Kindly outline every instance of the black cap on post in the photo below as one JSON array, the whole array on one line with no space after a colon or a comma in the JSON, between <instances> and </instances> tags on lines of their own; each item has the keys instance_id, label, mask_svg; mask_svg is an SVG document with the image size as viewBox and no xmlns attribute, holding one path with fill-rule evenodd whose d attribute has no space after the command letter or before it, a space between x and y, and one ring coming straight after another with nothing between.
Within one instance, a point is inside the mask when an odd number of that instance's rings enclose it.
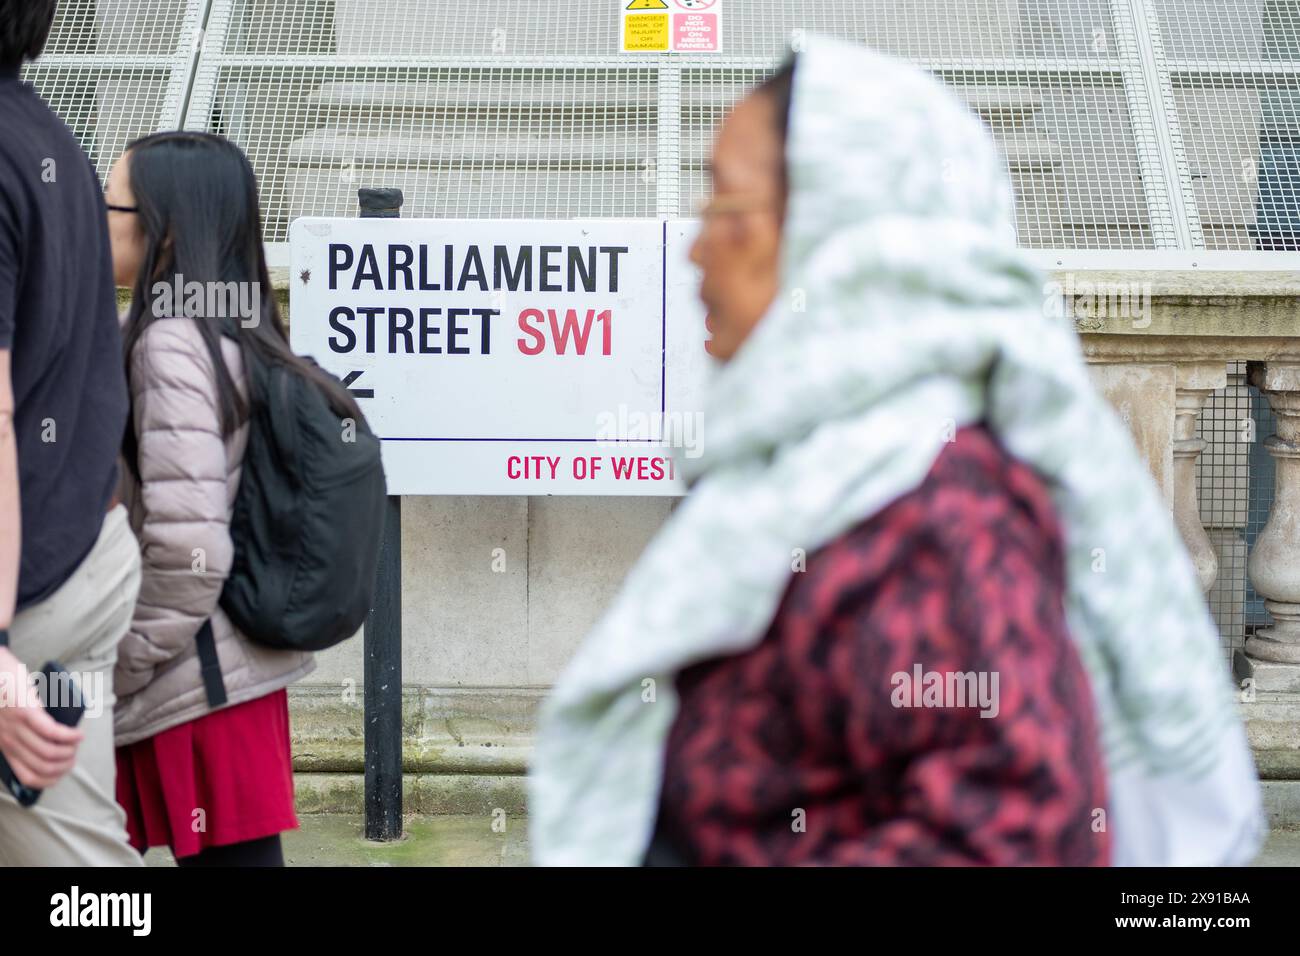
<instances>
[{"instance_id":1,"label":"black cap on post","mask_svg":"<svg viewBox=\"0 0 1300 956\"><path fill-rule=\"evenodd\" d=\"M358 189L358 199L361 218L400 218L400 209L404 201L403 192L399 188L383 187L363 187Z\"/></svg>"}]
</instances>

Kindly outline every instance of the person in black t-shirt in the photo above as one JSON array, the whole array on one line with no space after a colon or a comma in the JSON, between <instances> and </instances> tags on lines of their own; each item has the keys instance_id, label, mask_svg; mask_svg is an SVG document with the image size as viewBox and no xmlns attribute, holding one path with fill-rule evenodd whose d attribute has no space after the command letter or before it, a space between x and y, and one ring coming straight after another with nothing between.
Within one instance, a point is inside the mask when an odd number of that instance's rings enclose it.
<instances>
[{"instance_id":1,"label":"person in black t-shirt","mask_svg":"<svg viewBox=\"0 0 1300 956\"><path fill-rule=\"evenodd\" d=\"M35 807L25 808L0 786L0 865L129 865L141 862L126 842L123 813L116 803L112 744L112 678L116 648L130 620L139 586L139 553L116 495L117 461L128 410L103 195L97 174L70 131L18 74L22 63L41 53L53 23L55 0L0 0L0 752L15 780L44 792ZM76 730L59 725L43 710L31 673L55 659L73 674L86 713ZM69 695L69 687L53 684L59 698Z\"/></svg>"}]
</instances>

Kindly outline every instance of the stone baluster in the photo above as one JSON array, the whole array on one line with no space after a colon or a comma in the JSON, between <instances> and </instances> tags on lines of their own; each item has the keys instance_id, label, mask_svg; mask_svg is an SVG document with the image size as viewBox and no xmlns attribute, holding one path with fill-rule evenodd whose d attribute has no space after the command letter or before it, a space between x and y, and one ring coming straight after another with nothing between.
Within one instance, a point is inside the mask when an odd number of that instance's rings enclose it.
<instances>
[{"instance_id":1,"label":"stone baluster","mask_svg":"<svg viewBox=\"0 0 1300 956\"><path fill-rule=\"evenodd\" d=\"M1208 443L1196 435L1196 423L1205 402L1213 392L1227 385L1226 363L1221 362L1211 363L1179 364L1176 368L1175 391L1175 417L1173 449L1173 466L1174 478L1173 513L1176 525L1191 558L1203 592L1208 593L1218 574L1218 558L1201 520L1197 486L1196 460Z\"/></svg>"},{"instance_id":2,"label":"stone baluster","mask_svg":"<svg viewBox=\"0 0 1300 956\"><path fill-rule=\"evenodd\" d=\"M1300 366L1274 363L1250 363L1249 381L1263 392L1276 415L1277 433L1265 439L1265 447L1275 461L1275 490L1267 523L1257 538L1248 560L1247 570L1255 590L1262 598L1274 624L1259 630L1245 641L1246 655L1253 660L1292 666L1270 669L1287 671L1287 684L1292 685L1300 675Z\"/></svg>"}]
</instances>

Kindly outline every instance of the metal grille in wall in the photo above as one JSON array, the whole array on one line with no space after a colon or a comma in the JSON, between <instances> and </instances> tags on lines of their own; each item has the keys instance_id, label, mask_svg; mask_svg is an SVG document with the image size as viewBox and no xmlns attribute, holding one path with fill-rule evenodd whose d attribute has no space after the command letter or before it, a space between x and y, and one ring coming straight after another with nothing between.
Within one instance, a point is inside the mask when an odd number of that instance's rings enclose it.
<instances>
[{"instance_id":1,"label":"metal grille in wall","mask_svg":"<svg viewBox=\"0 0 1300 956\"><path fill-rule=\"evenodd\" d=\"M36 63L27 65L23 74L71 128L103 177L129 140L159 129L176 128L196 67L198 41L207 2L154 2L147 0L65 0L58 4L55 21L45 52Z\"/></svg>"},{"instance_id":2,"label":"metal grille in wall","mask_svg":"<svg viewBox=\"0 0 1300 956\"><path fill-rule=\"evenodd\" d=\"M1254 386L1246 384L1246 363L1228 363L1228 386L1215 392L1207 401L1197 422L1197 434L1208 443L1197 461L1197 487L1202 523L1218 558L1218 574L1208 594L1210 608L1218 624L1221 640L1227 654L1243 648L1245 637L1258 627L1269 624L1271 619L1249 581L1247 559L1268 518L1272 503L1275 473L1273 459L1265 449L1262 439L1276 433L1276 419L1267 401Z\"/></svg>"},{"instance_id":3,"label":"metal grille in wall","mask_svg":"<svg viewBox=\"0 0 1300 956\"><path fill-rule=\"evenodd\" d=\"M48 52L25 73L77 133L103 175L130 138L158 129L185 127L224 133L244 147L261 179L267 242L278 250L297 215L355 215L358 185L401 186L407 198L404 215L456 217L687 216L709 189L703 163L711 136L726 110L811 30L857 40L913 61L943 78L987 124L1002 151L1016 189L1018 240L1026 247L1067 250L1295 250L1300 232L1300 0L732 0L726 10L724 54L617 54L623 0L479 0L472 4L427 0L62 0ZM1268 456L1232 439L1234 423L1255 413L1263 436L1269 433L1257 392L1240 382L1214 396L1200 421L1210 445L1199 464L1206 524L1220 547L1221 578L1210 598L1228 645L1238 645L1256 610L1245 581L1244 550L1268 508L1271 483L1257 472Z\"/></svg>"},{"instance_id":4,"label":"metal grille in wall","mask_svg":"<svg viewBox=\"0 0 1300 956\"><path fill-rule=\"evenodd\" d=\"M405 188L413 215L504 216L599 216L688 215L707 188L702 162L713 130L727 108L809 30L855 39L911 60L940 75L984 119L1001 148L1018 193L1018 238L1027 247L1059 249L1285 249L1300 220L1300 2L1296 0L830 0L744 0L727 9L725 54L617 54L622 0L549 0L544 10L518 0L480 0L471 6L426 0L63 0L48 53L26 72L81 138L102 172L129 138L160 128L208 129L228 134L245 148L263 180L268 242L281 243L297 214L352 214L356 186L381 182Z\"/></svg>"}]
</instances>

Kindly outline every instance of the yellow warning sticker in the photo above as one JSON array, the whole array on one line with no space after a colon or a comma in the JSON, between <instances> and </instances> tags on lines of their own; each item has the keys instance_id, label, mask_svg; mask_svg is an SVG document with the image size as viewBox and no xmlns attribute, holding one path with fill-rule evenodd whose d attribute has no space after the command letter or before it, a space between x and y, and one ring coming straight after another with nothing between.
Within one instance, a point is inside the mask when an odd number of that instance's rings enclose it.
<instances>
[{"instance_id":1,"label":"yellow warning sticker","mask_svg":"<svg viewBox=\"0 0 1300 956\"><path fill-rule=\"evenodd\" d=\"M630 10L664 10L668 9L668 3L664 0L632 0L628 4L625 9Z\"/></svg>"},{"instance_id":2,"label":"yellow warning sticker","mask_svg":"<svg viewBox=\"0 0 1300 956\"><path fill-rule=\"evenodd\" d=\"M669 15L665 14L646 14L624 15L624 24L623 49L627 51L667 51L669 47Z\"/></svg>"}]
</instances>

